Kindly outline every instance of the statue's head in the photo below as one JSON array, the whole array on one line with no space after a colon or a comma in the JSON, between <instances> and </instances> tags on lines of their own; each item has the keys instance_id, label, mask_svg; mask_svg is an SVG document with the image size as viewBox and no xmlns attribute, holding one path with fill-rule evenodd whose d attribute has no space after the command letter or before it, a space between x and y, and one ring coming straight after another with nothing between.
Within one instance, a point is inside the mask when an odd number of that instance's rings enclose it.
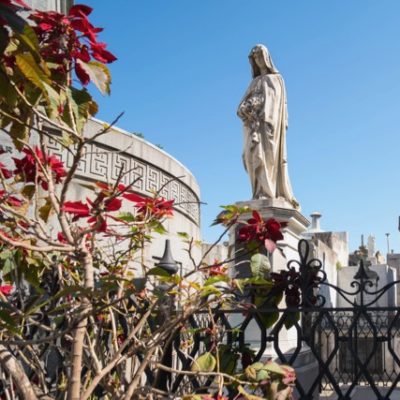
<instances>
[{"instance_id":1,"label":"statue's head","mask_svg":"<svg viewBox=\"0 0 400 400\"><path fill-rule=\"evenodd\" d=\"M270 55L267 48L263 44L259 44L254 46L250 52L249 56L249 60L252 68L252 74L254 78L264 73L273 74L280 73L276 68L273 63Z\"/></svg>"}]
</instances>

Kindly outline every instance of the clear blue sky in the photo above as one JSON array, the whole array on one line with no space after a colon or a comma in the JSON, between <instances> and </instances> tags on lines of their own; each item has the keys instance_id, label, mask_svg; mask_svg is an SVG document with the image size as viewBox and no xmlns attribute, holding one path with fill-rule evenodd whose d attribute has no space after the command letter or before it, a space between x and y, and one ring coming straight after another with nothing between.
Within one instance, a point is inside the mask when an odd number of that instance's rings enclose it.
<instances>
[{"instance_id":1,"label":"clear blue sky","mask_svg":"<svg viewBox=\"0 0 400 400\"><path fill-rule=\"evenodd\" d=\"M186 165L193 173L200 184L202 200L209 204L202 207L202 228L204 240L212 241L219 231L208 227L222 205L251 198L250 184L241 162L242 142L241 122L236 115L236 108L250 80L250 69L246 55L254 44L263 43L269 48L275 63L285 79L288 94L289 128L287 138L289 171L295 195L301 205L303 214L307 216L314 210L323 213L321 224L324 230L349 231L351 248L358 246L361 234L376 234L378 248L386 252L386 232L391 232L391 247L400 252L400 239L396 221L400 213L400 137L399 133L400 95L400 0L279 1L205 0L91 1L85 3L95 8L91 20L106 30L99 37L109 44L109 48L119 59L111 67L113 78L111 98L99 98L101 110L97 117L109 121L122 111L126 113L118 125L129 131L142 132L147 140L163 146L165 150Z\"/></svg>"}]
</instances>

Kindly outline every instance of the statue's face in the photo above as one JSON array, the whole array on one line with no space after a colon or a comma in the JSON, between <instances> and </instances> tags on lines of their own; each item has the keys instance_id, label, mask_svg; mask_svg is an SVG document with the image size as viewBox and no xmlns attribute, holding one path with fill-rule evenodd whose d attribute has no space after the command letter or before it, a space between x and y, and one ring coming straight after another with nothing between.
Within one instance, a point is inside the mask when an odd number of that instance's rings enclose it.
<instances>
[{"instance_id":1,"label":"statue's face","mask_svg":"<svg viewBox=\"0 0 400 400\"><path fill-rule=\"evenodd\" d=\"M262 74L269 72L268 71L268 69L266 65L265 66L265 61L263 55L261 51L257 51L253 53L253 58L256 64L259 68Z\"/></svg>"},{"instance_id":2,"label":"statue's face","mask_svg":"<svg viewBox=\"0 0 400 400\"><path fill-rule=\"evenodd\" d=\"M257 65L257 66L261 68L264 63L263 57L261 52L259 51L257 51L253 53L253 58L255 61Z\"/></svg>"}]
</instances>

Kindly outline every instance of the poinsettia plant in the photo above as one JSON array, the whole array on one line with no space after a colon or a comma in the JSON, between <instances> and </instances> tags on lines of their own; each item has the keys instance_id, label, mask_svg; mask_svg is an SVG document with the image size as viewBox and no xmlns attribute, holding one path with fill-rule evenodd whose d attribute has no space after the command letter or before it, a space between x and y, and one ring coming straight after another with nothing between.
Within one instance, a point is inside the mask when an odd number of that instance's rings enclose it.
<instances>
[{"instance_id":1,"label":"poinsettia plant","mask_svg":"<svg viewBox=\"0 0 400 400\"><path fill-rule=\"evenodd\" d=\"M92 25L89 19L92 9L84 5L72 5L67 15L30 9L22 0L0 0L0 129L14 144L12 157L2 151L0 155L0 361L1 368L0 397L18 399L66 399L71 400L104 399L159 398L175 395L204 399L249 398L259 392L267 399L290 397L294 378L292 369L271 362L258 364L249 346L228 348L223 343L224 332L211 315L213 309L238 306L237 294L249 285L276 286L275 302L286 290L269 273L265 251L272 253L281 239L284 223L270 219L265 221L256 210L247 218L249 210L227 205L217 219L228 231L238 226L238 238L251 258L253 277L246 281L230 276L228 266L233 260L216 260L210 265L192 257L193 265L182 275L170 274L158 267L150 268L144 260L144 250L155 234L165 233L165 220L173 217L175 203L156 193L150 198L134 192L132 183L123 185L124 169L113 182L94 182L84 185L87 195L78 199L70 195L85 149L102 135L109 133L113 124L108 125L92 136L84 136L83 129L88 120L97 113L98 108L87 87L91 81L104 94L109 94L111 79L107 65L117 59L98 38L102 29ZM183 384L172 395L172 388L161 384L163 370L171 374L195 376L212 382L207 395L196 394L196 389ZM204 336L205 351L191 356L189 364L172 366L163 362L172 350L171 344L178 336L183 350L191 353L194 337ZM48 151L48 139L54 140L71 155L68 168L59 156ZM211 312L208 327L188 328L186 324L203 311ZM180 233L189 253L196 243L187 233ZM242 310L257 304L242 304ZM53 135L53 128L62 135Z\"/></svg>"}]
</instances>

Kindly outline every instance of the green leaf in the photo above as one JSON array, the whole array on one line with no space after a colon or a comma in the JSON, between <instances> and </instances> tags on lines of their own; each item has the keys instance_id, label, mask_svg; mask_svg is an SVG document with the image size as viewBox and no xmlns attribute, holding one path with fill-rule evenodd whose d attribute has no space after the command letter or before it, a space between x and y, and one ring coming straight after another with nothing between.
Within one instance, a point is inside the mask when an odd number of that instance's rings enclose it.
<instances>
[{"instance_id":1,"label":"green leaf","mask_svg":"<svg viewBox=\"0 0 400 400\"><path fill-rule=\"evenodd\" d=\"M247 393L245 389L240 385L239 384L238 389L239 393L242 394L245 399L250 400L265 400L264 398Z\"/></svg>"},{"instance_id":2,"label":"green leaf","mask_svg":"<svg viewBox=\"0 0 400 400\"><path fill-rule=\"evenodd\" d=\"M206 352L197 358L191 368L192 371L205 372L211 372L215 370L216 364L217 363L215 358L210 352Z\"/></svg>"},{"instance_id":3,"label":"green leaf","mask_svg":"<svg viewBox=\"0 0 400 400\"><path fill-rule=\"evenodd\" d=\"M202 289L201 287L201 297L206 297L213 294L218 296L222 294L221 291L214 286L210 285L206 286L205 285Z\"/></svg>"},{"instance_id":4,"label":"green leaf","mask_svg":"<svg viewBox=\"0 0 400 400\"><path fill-rule=\"evenodd\" d=\"M32 199L33 196L35 192L36 188L36 186L34 185L25 185L21 192L24 197L28 199Z\"/></svg>"},{"instance_id":5,"label":"green leaf","mask_svg":"<svg viewBox=\"0 0 400 400\"><path fill-rule=\"evenodd\" d=\"M23 33L19 34L18 37L28 48L29 50L33 50L39 57L39 52L40 52L38 39L36 34L32 27L28 24L26 24L23 29Z\"/></svg>"},{"instance_id":6,"label":"green leaf","mask_svg":"<svg viewBox=\"0 0 400 400\"><path fill-rule=\"evenodd\" d=\"M152 225L151 227L154 232L159 234L162 235L166 233L167 233L167 231L163 225L158 221L154 221L156 222L153 227Z\"/></svg>"},{"instance_id":7,"label":"green leaf","mask_svg":"<svg viewBox=\"0 0 400 400\"><path fill-rule=\"evenodd\" d=\"M92 83L99 89L102 94L110 94L111 75L107 67L103 64L99 62L93 61L86 63L78 59L77 61L89 76Z\"/></svg>"},{"instance_id":8,"label":"green leaf","mask_svg":"<svg viewBox=\"0 0 400 400\"><path fill-rule=\"evenodd\" d=\"M86 184L77 182L79 186L83 187L90 190L90 191L94 191L95 189L95 185L90 184Z\"/></svg>"},{"instance_id":9,"label":"green leaf","mask_svg":"<svg viewBox=\"0 0 400 400\"><path fill-rule=\"evenodd\" d=\"M274 362L269 362L264 365L264 370L268 371L268 372L277 374L281 375L285 375L285 371L282 369L280 365Z\"/></svg>"},{"instance_id":10,"label":"green leaf","mask_svg":"<svg viewBox=\"0 0 400 400\"><path fill-rule=\"evenodd\" d=\"M16 54L16 63L22 74L37 87L43 91L46 91L44 83L50 85L50 81L43 71L36 62L32 54L29 53Z\"/></svg>"},{"instance_id":11,"label":"green leaf","mask_svg":"<svg viewBox=\"0 0 400 400\"><path fill-rule=\"evenodd\" d=\"M9 136L12 138L14 146L19 150L21 150L24 146L23 142L26 142L29 136L30 131L29 126L23 125L15 121L14 121L11 126L9 130ZM30 118L28 123L26 124L30 124Z\"/></svg>"},{"instance_id":12,"label":"green leaf","mask_svg":"<svg viewBox=\"0 0 400 400\"><path fill-rule=\"evenodd\" d=\"M256 379L258 382L266 380L270 378L270 374L264 369L262 369L258 371L256 375Z\"/></svg>"},{"instance_id":13,"label":"green leaf","mask_svg":"<svg viewBox=\"0 0 400 400\"><path fill-rule=\"evenodd\" d=\"M6 323L6 324L10 325L14 325L14 321L9 312L5 311L4 309L0 309L0 319Z\"/></svg>"},{"instance_id":14,"label":"green leaf","mask_svg":"<svg viewBox=\"0 0 400 400\"><path fill-rule=\"evenodd\" d=\"M255 369L257 371L259 371L263 369L265 364L264 364L261 362L256 362L252 364L251 363L251 367Z\"/></svg>"},{"instance_id":15,"label":"green leaf","mask_svg":"<svg viewBox=\"0 0 400 400\"><path fill-rule=\"evenodd\" d=\"M268 257L263 254L257 253L259 254L252 255L250 264L253 277L260 278L268 278L270 273L271 267Z\"/></svg>"},{"instance_id":16,"label":"green leaf","mask_svg":"<svg viewBox=\"0 0 400 400\"><path fill-rule=\"evenodd\" d=\"M270 288L274 287L274 284L271 280L258 277L254 277L250 278L246 278L242 280L247 284L255 286L261 289L269 290Z\"/></svg>"},{"instance_id":17,"label":"green leaf","mask_svg":"<svg viewBox=\"0 0 400 400\"><path fill-rule=\"evenodd\" d=\"M5 73L0 73L0 98L3 98L7 106L11 108L17 105L18 97L18 96L15 90L11 84L10 81Z\"/></svg>"},{"instance_id":18,"label":"green leaf","mask_svg":"<svg viewBox=\"0 0 400 400\"><path fill-rule=\"evenodd\" d=\"M230 278L228 276L224 275L217 275L209 278L205 281L204 286L211 285L212 285L219 282L229 282Z\"/></svg>"},{"instance_id":19,"label":"green leaf","mask_svg":"<svg viewBox=\"0 0 400 400\"><path fill-rule=\"evenodd\" d=\"M66 94L66 95L73 112L78 131L81 132L88 119L93 116L98 112L98 106L91 96L89 92L85 89L77 90L79 89L71 88ZM66 106L65 113L69 114ZM70 115L63 115L68 119Z\"/></svg>"},{"instance_id":20,"label":"green leaf","mask_svg":"<svg viewBox=\"0 0 400 400\"><path fill-rule=\"evenodd\" d=\"M119 213L116 218L120 219L122 221L130 223L130 222L134 222L136 219L134 215L132 213L128 212L121 212L123 213Z\"/></svg>"},{"instance_id":21,"label":"green leaf","mask_svg":"<svg viewBox=\"0 0 400 400\"><path fill-rule=\"evenodd\" d=\"M251 365L245 369L245 374L247 378L247 379L254 380L255 380L257 375L257 370L256 372L255 368Z\"/></svg>"},{"instance_id":22,"label":"green leaf","mask_svg":"<svg viewBox=\"0 0 400 400\"><path fill-rule=\"evenodd\" d=\"M231 346L225 345L224 346L223 344L219 346L218 351L220 363L220 371L231 375L235 373L236 369L236 365L239 358L239 356L237 353L233 352Z\"/></svg>"},{"instance_id":23,"label":"green leaf","mask_svg":"<svg viewBox=\"0 0 400 400\"><path fill-rule=\"evenodd\" d=\"M182 238L187 239L189 239L189 234L185 232L177 232L177 235Z\"/></svg>"},{"instance_id":24,"label":"green leaf","mask_svg":"<svg viewBox=\"0 0 400 400\"><path fill-rule=\"evenodd\" d=\"M48 198L47 197L46 202L41 208L40 206L39 213L40 217L43 221L47 223L49 217L53 208L52 205L50 198Z\"/></svg>"},{"instance_id":25,"label":"green leaf","mask_svg":"<svg viewBox=\"0 0 400 400\"><path fill-rule=\"evenodd\" d=\"M261 320L265 328L269 328L276 323L279 318L279 312L274 312L270 311L266 313L259 313L260 320Z\"/></svg>"},{"instance_id":26,"label":"green leaf","mask_svg":"<svg viewBox=\"0 0 400 400\"><path fill-rule=\"evenodd\" d=\"M246 283L245 279L234 279L232 283L237 287L242 294L244 293L244 287Z\"/></svg>"},{"instance_id":27,"label":"green leaf","mask_svg":"<svg viewBox=\"0 0 400 400\"><path fill-rule=\"evenodd\" d=\"M58 115L58 108L60 104L60 97L58 93L52 88L52 86L45 82L43 82L44 90L45 88L44 94L46 98L47 102L47 106L46 109L48 117L52 119L56 118Z\"/></svg>"},{"instance_id":28,"label":"green leaf","mask_svg":"<svg viewBox=\"0 0 400 400\"><path fill-rule=\"evenodd\" d=\"M42 283L41 278L41 271L34 265L29 265L24 267L23 269L24 277L31 285L35 287L36 292L43 293L44 293L44 290L40 288L40 284Z\"/></svg>"},{"instance_id":29,"label":"green leaf","mask_svg":"<svg viewBox=\"0 0 400 400\"><path fill-rule=\"evenodd\" d=\"M2 260L6 260L14 256L14 252L10 250L2 250L0 253L0 259Z\"/></svg>"},{"instance_id":30,"label":"green leaf","mask_svg":"<svg viewBox=\"0 0 400 400\"><path fill-rule=\"evenodd\" d=\"M147 272L147 275L151 275L165 277L171 277L171 274L170 274L165 270L160 267L155 267L151 269Z\"/></svg>"},{"instance_id":31,"label":"green leaf","mask_svg":"<svg viewBox=\"0 0 400 400\"><path fill-rule=\"evenodd\" d=\"M5 327L12 332L17 333L19 333L18 328L15 321L14 320L11 316L10 313L4 310L0 309L0 320L4 322L5 323Z\"/></svg>"},{"instance_id":32,"label":"green leaf","mask_svg":"<svg viewBox=\"0 0 400 400\"><path fill-rule=\"evenodd\" d=\"M2 271L3 275L7 275L8 274L12 271L14 270L15 266L14 262L10 259L6 259L4 263L4 265Z\"/></svg>"}]
</instances>

